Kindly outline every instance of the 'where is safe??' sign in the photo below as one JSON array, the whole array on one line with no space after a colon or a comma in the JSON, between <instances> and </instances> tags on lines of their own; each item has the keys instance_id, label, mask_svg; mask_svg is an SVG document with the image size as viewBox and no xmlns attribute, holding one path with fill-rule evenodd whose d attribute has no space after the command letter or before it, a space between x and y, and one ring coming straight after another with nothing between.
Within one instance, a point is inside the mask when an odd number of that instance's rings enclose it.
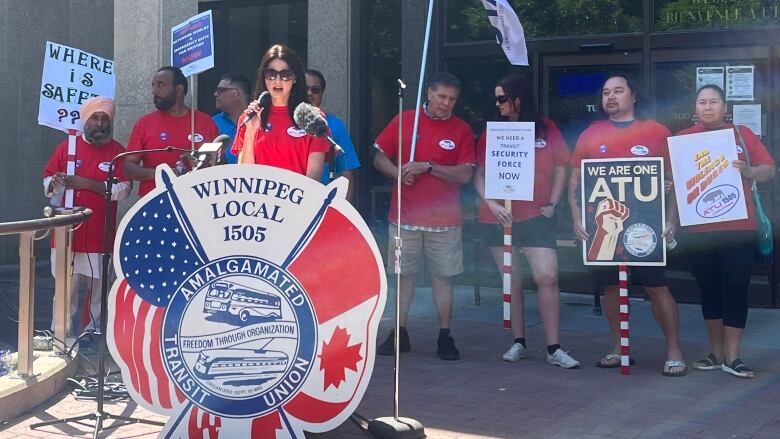
<instances>
[{"instance_id":1,"label":"'where is safe??' sign","mask_svg":"<svg viewBox=\"0 0 780 439\"><path fill-rule=\"evenodd\" d=\"M197 74L214 67L214 45L212 11L208 10L193 17L171 28L171 65L180 68L185 76Z\"/></svg>"},{"instance_id":2,"label":"'where is safe??' sign","mask_svg":"<svg viewBox=\"0 0 780 439\"><path fill-rule=\"evenodd\" d=\"M731 166L731 162L737 159L739 146L735 145L734 130L726 129L671 137L668 138L669 150L680 222L682 226L723 222L747 218L747 214L744 191L739 171Z\"/></svg>"},{"instance_id":3,"label":"'where is safe??' sign","mask_svg":"<svg viewBox=\"0 0 780 439\"><path fill-rule=\"evenodd\" d=\"M630 159L582 160L582 220L589 237L583 248L583 258L585 265L666 265L665 241L662 237L665 221L663 179L664 173L663 158L632 158Z\"/></svg>"},{"instance_id":4,"label":"'where is safe??' sign","mask_svg":"<svg viewBox=\"0 0 780 439\"><path fill-rule=\"evenodd\" d=\"M56 129L66 131L72 130L81 131L84 122L80 120L79 109L86 100L96 96L103 96L113 99L115 90L115 77L114 62L82 50L47 41L45 49L42 81L39 104L38 123Z\"/></svg>"},{"instance_id":5,"label":"'where is safe??' sign","mask_svg":"<svg viewBox=\"0 0 780 439\"><path fill-rule=\"evenodd\" d=\"M161 164L156 171L157 188L139 200L125 216L118 229L114 255L117 279L109 295L107 343L133 399L144 407L171 417L159 436L165 438L303 438L303 431L322 432L336 428L354 412L368 385L374 364L377 328L386 302L386 279L381 256L367 224L345 198L349 182L341 177L327 186L304 176L282 169L257 165L218 166L175 177L169 167Z\"/></svg>"},{"instance_id":6,"label":"'where is safe??' sign","mask_svg":"<svg viewBox=\"0 0 780 439\"><path fill-rule=\"evenodd\" d=\"M487 199L532 201L534 193L535 163L535 124L531 122L487 122L485 165L485 195Z\"/></svg>"}]
</instances>

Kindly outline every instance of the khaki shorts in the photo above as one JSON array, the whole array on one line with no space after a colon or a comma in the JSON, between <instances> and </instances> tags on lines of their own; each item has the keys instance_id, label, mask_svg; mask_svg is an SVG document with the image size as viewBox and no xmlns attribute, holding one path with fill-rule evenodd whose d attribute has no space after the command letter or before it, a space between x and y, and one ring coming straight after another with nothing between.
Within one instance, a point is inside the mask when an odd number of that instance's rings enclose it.
<instances>
[{"instance_id":1,"label":"khaki shorts","mask_svg":"<svg viewBox=\"0 0 780 439\"><path fill-rule=\"evenodd\" d=\"M401 229L402 246L401 251L401 274L405 275L417 273L421 263L421 257L424 251L425 261L429 272L435 275L446 277L454 276L463 272L462 233L461 226L442 232L412 231ZM395 238L398 226L389 223L388 273L395 273L394 263L395 245Z\"/></svg>"}]
</instances>

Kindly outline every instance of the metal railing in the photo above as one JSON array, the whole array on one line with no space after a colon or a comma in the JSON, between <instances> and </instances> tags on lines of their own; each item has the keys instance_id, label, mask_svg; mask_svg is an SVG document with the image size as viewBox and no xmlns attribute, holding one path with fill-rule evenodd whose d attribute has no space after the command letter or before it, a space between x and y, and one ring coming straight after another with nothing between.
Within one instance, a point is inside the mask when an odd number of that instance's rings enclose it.
<instances>
[{"instance_id":1,"label":"metal railing","mask_svg":"<svg viewBox=\"0 0 780 439\"><path fill-rule=\"evenodd\" d=\"M68 293L71 276L69 269L72 259L72 253L70 247L72 231L71 226L81 223L92 215L90 208L77 211L62 211L55 216L37 219L0 223L0 235L19 234L19 254L20 258L19 279L18 370L19 377L29 377L33 375L33 345L35 309L34 304L35 280L35 266L34 241L45 237L48 233L36 237L36 232L54 230L55 242L55 307L54 311L55 329L55 338L64 341L70 330L70 310Z\"/></svg>"}]
</instances>

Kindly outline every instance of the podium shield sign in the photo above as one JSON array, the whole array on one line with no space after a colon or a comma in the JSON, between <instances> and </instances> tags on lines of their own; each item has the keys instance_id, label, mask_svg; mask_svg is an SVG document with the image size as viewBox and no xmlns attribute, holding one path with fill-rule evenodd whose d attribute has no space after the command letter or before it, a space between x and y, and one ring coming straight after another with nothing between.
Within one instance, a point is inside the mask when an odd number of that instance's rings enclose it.
<instances>
[{"instance_id":1,"label":"podium shield sign","mask_svg":"<svg viewBox=\"0 0 780 439\"><path fill-rule=\"evenodd\" d=\"M343 178L325 186L304 176L276 168L254 165L212 167L176 178L167 166L157 167L157 188L139 201L124 218L116 237L114 260L118 278L109 295L108 344L134 400L152 411L171 416L160 437L221 438L245 437L262 438L303 437L303 431L322 432L338 427L356 408L368 384L373 369L377 327L385 305L387 285L381 257L367 225L345 198L347 184Z\"/></svg>"}]
</instances>

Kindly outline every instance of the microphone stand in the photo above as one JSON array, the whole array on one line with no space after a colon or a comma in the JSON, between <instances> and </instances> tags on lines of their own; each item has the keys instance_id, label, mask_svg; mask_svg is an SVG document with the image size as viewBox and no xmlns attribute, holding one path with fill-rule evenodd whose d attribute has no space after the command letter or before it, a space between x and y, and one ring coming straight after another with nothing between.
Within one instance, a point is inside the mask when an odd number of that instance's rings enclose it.
<instances>
[{"instance_id":1,"label":"microphone stand","mask_svg":"<svg viewBox=\"0 0 780 439\"><path fill-rule=\"evenodd\" d=\"M401 249L402 245L401 234L401 201L402 179L401 170L402 166L403 126L403 96L406 85L402 80L398 78L398 100L399 104L398 123L399 123L397 165L398 173L396 177L397 191L397 225L395 241L394 263L396 278L396 301L395 305L394 356L395 363L394 372L394 386L393 390L394 404L394 412L392 417L385 417L377 418L368 422L368 433L379 439L422 439L426 437L423 425L415 419L399 416L399 387L400 365L400 319Z\"/></svg>"},{"instance_id":2,"label":"microphone stand","mask_svg":"<svg viewBox=\"0 0 780 439\"><path fill-rule=\"evenodd\" d=\"M105 215L104 226L101 283L101 312L100 331L93 334L99 339L98 366L97 408L95 412L83 415L31 424L29 428L34 429L45 426L66 423L79 423L85 420L95 420L93 435L93 439L97 439L101 431L136 423L158 426L165 426L162 422L147 420L111 414L104 411L105 379L105 361L107 344L105 336L107 329L108 288L109 284L110 260L112 256L110 239L112 227L111 202L115 165L118 160L128 156L151 152L168 152L179 151L188 153L192 150L169 146L164 148L158 148L139 151L127 151L119 154L111 160L105 185L104 199L105 203ZM122 422L116 422L108 427L104 427L103 422L109 419L115 419Z\"/></svg>"},{"instance_id":3,"label":"microphone stand","mask_svg":"<svg viewBox=\"0 0 780 439\"><path fill-rule=\"evenodd\" d=\"M336 153L335 146L335 142L329 141L329 154L328 158L329 174L329 182L333 182L338 176L336 169L335 159Z\"/></svg>"}]
</instances>

